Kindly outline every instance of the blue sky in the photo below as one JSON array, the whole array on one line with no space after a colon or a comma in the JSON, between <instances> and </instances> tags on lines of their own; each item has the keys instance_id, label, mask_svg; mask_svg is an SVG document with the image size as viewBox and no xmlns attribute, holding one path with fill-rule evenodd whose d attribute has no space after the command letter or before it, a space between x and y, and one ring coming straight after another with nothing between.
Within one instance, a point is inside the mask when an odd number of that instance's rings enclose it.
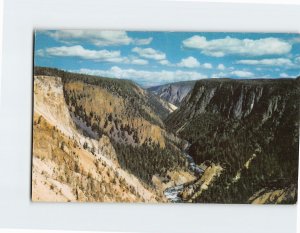
<instances>
[{"instance_id":1,"label":"blue sky","mask_svg":"<svg viewBox=\"0 0 300 233\"><path fill-rule=\"evenodd\" d=\"M296 77L300 75L300 35L289 33L224 33L202 32L143 32L87 30L40 30L35 33L35 65L53 67L69 71L122 79L130 79L145 87L153 86L172 82L210 78L222 78L226 77L240 79L267 78L279 78Z\"/></svg>"}]
</instances>

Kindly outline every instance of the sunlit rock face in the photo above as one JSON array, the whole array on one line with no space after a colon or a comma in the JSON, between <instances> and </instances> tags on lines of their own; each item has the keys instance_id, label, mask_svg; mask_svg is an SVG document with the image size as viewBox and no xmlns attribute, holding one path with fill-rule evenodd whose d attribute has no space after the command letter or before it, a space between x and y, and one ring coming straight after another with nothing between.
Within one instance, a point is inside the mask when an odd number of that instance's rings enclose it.
<instances>
[{"instance_id":1,"label":"sunlit rock face","mask_svg":"<svg viewBox=\"0 0 300 233\"><path fill-rule=\"evenodd\" d=\"M180 82L167 84L158 86L152 87L148 89L150 91L161 98L175 105L176 106L180 106L180 104L192 89L196 81L187 81L183 82Z\"/></svg>"}]
</instances>

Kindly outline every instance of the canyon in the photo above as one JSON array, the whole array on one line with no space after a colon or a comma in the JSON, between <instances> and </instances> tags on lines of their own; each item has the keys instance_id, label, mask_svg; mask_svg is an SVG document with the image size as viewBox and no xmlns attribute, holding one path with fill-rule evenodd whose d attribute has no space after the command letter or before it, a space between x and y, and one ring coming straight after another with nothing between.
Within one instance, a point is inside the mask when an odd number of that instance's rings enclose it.
<instances>
[{"instance_id":1,"label":"canyon","mask_svg":"<svg viewBox=\"0 0 300 233\"><path fill-rule=\"evenodd\" d=\"M45 67L35 67L34 84L32 186L32 201L68 202L134 202L157 203L178 202L201 203L216 203L291 204L296 202L297 192L299 129L299 107L300 79L258 79L254 80L208 79L189 82L174 83L158 87L145 89L131 81L72 73Z\"/></svg>"}]
</instances>

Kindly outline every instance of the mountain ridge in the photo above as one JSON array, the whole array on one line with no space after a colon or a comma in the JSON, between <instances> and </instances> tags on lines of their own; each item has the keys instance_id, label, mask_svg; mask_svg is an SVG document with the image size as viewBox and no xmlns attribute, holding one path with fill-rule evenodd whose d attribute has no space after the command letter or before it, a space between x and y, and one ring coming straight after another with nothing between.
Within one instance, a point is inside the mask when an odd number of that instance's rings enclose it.
<instances>
[{"instance_id":1,"label":"mountain ridge","mask_svg":"<svg viewBox=\"0 0 300 233\"><path fill-rule=\"evenodd\" d=\"M265 79L245 80L227 79L204 79L193 82L193 86L181 97L178 110L152 90L144 90L132 81L115 79L72 73L50 68L36 67L34 74L34 100L33 185L35 190L46 196L45 189L49 188L49 199L64 201L124 201L167 202L250 203L296 203L297 177L299 134L299 79ZM106 184L100 189L92 187L102 180L102 174ZM47 139L53 150L45 149L45 143L38 138ZM33 192L33 200L40 200L46 197ZM64 179L61 171L65 171L68 177L75 182ZM123 200L119 191L126 193ZM83 184L76 177L82 177ZM118 189L115 197L111 194ZM85 165L83 161L93 161ZM65 156L66 166L62 161ZM104 199L100 196L108 194ZM106 172L101 174L101 168Z\"/></svg>"},{"instance_id":2,"label":"mountain ridge","mask_svg":"<svg viewBox=\"0 0 300 233\"><path fill-rule=\"evenodd\" d=\"M116 152L116 159L122 168L134 175L149 185L154 185L152 181L153 176L163 177L172 172L184 174L188 177L190 176L185 164L185 158L181 154L178 144L178 140L170 135L166 132L163 121L163 114L161 114L161 108L164 112L168 111L159 98L135 85L134 83L120 80L109 79L58 71L47 68L44 70L38 70L34 73L38 76L42 74L57 76L61 76L64 96L71 117L77 128L82 134L95 140L100 140L104 137L108 138L113 147ZM93 151L97 148L88 146ZM160 166L155 165L159 162Z\"/></svg>"},{"instance_id":3,"label":"mountain ridge","mask_svg":"<svg viewBox=\"0 0 300 233\"><path fill-rule=\"evenodd\" d=\"M199 195L193 196L191 201L198 202L243 203L248 202L253 194L249 186L254 183L257 189L280 189L291 185L297 188L298 166L299 107L300 93L299 79L245 80L220 79L216 80L200 80L196 82L194 89L190 92L182 103L180 108L169 116L165 121L167 127L180 137L190 142L191 146L189 152L198 164L206 163L220 165L223 169L222 173L212 186L203 192L198 191ZM296 202L296 194L291 198L287 198L282 202ZM216 196L216 193L223 193L222 197ZM193 192L200 188L201 183ZM239 195L233 190L239 190Z\"/></svg>"},{"instance_id":4,"label":"mountain ridge","mask_svg":"<svg viewBox=\"0 0 300 233\"><path fill-rule=\"evenodd\" d=\"M196 81L180 81L182 82L177 82L165 84L148 88L147 89L156 95L165 100L173 104L178 107L187 94L190 92L194 85Z\"/></svg>"}]
</instances>

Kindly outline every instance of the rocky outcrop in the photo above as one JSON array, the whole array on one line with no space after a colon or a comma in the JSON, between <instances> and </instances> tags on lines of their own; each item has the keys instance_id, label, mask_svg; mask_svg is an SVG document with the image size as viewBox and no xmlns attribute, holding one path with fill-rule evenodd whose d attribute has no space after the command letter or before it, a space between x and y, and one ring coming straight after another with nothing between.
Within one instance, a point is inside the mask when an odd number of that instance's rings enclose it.
<instances>
[{"instance_id":1,"label":"rocky outcrop","mask_svg":"<svg viewBox=\"0 0 300 233\"><path fill-rule=\"evenodd\" d=\"M182 82L167 84L148 88L149 92L150 91L161 98L176 106L180 106L180 104L193 87L195 83L195 81L185 81L187 82Z\"/></svg>"},{"instance_id":2,"label":"rocky outcrop","mask_svg":"<svg viewBox=\"0 0 300 233\"><path fill-rule=\"evenodd\" d=\"M179 120L184 121L186 116L190 119L194 118L204 113L218 114L228 119L243 119L253 115L258 115L263 122L276 114L282 114L285 110L286 104L299 88L299 80L288 79L286 80L241 80L219 79L217 80L203 80L197 81L193 90L185 98L179 111L169 117L166 121L178 125L183 125L183 123Z\"/></svg>"},{"instance_id":3,"label":"rocky outcrop","mask_svg":"<svg viewBox=\"0 0 300 233\"><path fill-rule=\"evenodd\" d=\"M288 188L274 190L262 189L257 192L251 197L249 199L249 203L254 204L273 204L271 203L279 204L288 204L293 200L297 198L296 196L297 194L297 189L295 185L290 186L292 187L286 187Z\"/></svg>"}]
</instances>

